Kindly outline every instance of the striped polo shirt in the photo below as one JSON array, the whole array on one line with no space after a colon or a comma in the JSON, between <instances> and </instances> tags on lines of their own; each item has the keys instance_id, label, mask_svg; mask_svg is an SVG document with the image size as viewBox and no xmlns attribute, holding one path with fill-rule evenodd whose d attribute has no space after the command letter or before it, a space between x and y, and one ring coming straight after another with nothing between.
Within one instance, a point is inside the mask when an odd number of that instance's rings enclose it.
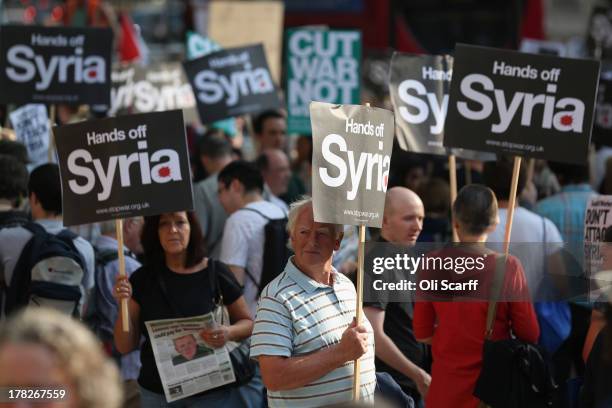
<instances>
[{"instance_id":1,"label":"striped polo shirt","mask_svg":"<svg viewBox=\"0 0 612 408\"><path fill-rule=\"evenodd\" d=\"M254 329L251 339L251 357L256 358L263 355L274 356L293 357L311 353L340 342L343 332L351 323L355 314L356 292L351 280L333 269L333 287L318 282L301 272L293 263L291 257L284 271L263 290L258 306ZM354 364L350 361L320 378L300 388L282 391L268 391L269 407L315 407L349 401L352 399L352 391ZM371 327L365 316L363 322L369 333L369 345L367 353L361 357L361 401L373 401L376 382L374 360L374 335Z\"/></svg>"}]
</instances>

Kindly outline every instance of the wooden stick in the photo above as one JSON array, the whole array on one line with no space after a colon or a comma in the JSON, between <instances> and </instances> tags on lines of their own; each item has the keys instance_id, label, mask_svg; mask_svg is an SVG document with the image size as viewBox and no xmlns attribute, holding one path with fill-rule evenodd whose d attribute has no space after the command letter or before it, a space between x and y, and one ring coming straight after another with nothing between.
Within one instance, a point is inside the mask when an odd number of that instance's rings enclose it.
<instances>
[{"instance_id":1,"label":"wooden stick","mask_svg":"<svg viewBox=\"0 0 612 408\"><path fill-rule=\"evenodd\" d=\"M356 280L357 285L356 288L356 324L360 325L363 318L363 291L364 269L364 259L366 227L363 224L359 226L359 236L358 259L358 264ZM361 386L360 371L360 359L356 359L354 362L353 395L353 401L360 401L360 390ZM365 107L370 107L370 103L365 103Z\"/></svg>"},{"instance_id":2,"label":"wooden stick","mask_svg":"<svg viewBox=\"0 0 612 408\"><path fill-rule=\"evenodd\" d=\"M448 158L449 173L450 195L450 203L452 207L457 195L457 185L456 164L456 160L455 155L451 154ZM452 236L453 242L459 242L458 237L456 231L454 227L454 215L451 214L451 220Z\"/></svg>"},{"instance_id":3,"label":"wooden stick","mask_svg":"<svg viewBox=\"0 0 612 408\"><path fill-rule=\"evenodd\" d=\"M118 250L119 272L120 276L126 276L125 265L125 261L123 247L124 247L123 230L123 224L122 219L116 219L115 221L116 235L118 243ZM120 303L122 320L122 326L123 332L129 332L129 318L128 303L128 299L122 299Z\"/></svg>"},{"instance_id":4,"label":"wooden stick","mask_svg":"<svg viewBox=\"0 0 612 408\"><path fill-rule=\"evenodd\" d=\"M53 162L53 152L55 143L54 142L54 138L52 129L55 123L56 117L56 106L54 105L50 105L49 110L49 134L48 157L48 162Z\"/></svg>"},{"instance_id":5,"label":"wooden stick","mask_svg":"<svg viewBox=\"0 0 612 408\"><path fill-rule=\"evenodd\" d=\"M469 185L472 184L472 175L471 171L472 169L471 162L467 160L466 160L464 164L464 171L465 181L465 185Z\"/></svg>"},{"instance_id":6,"label":"wooden stick","mask_svg":"<svg viewBox=\"0 0 612 408\"><path fill-rule=\"evenodd\" d=\"M534 158L530 158L527 163L527 170L526 185L527 185L534 180L533 179L535 168L535 160Z\"/></svg>"},{"instance_id":7,"label":"wooden stick","mask_svg":"<svg viewBox=\"0 0 612 408\"><path fill-rule=\"evenodd\" d=\"M517 189L519 179L521 160L521 156L515 156L514 160L514 164L511 185L510 194L507 212L507 216L505 233L504 242L504 254L507 256L509 253L509 246L511 235L511 231L513 219L514 209L516 201Z\"/></svg>"},{"instance_id":8,"label":"wooden stick","mask_svg":"<svg viewBox=\"0 0 612 408\"><path fill-rule=\"evenodd\" d=\"M358 267L357 272L357 285L356 290L357 294L356 307L356 324L360 325L363 319L363 306L362 308L363 299L364 263L365 249L365 239L366 229L365 225L359 225ZM360 388L361 384L360 375L360 359L355 359L354 364L353 400L357 402L360 398Z\"/></svg>"}]
</instances>

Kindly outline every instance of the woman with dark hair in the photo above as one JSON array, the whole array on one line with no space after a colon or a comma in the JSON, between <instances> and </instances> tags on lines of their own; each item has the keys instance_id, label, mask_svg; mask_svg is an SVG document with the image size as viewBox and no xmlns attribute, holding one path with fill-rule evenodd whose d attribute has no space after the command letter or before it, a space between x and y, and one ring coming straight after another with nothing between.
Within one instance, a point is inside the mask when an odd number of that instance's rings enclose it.
<instances>
[{"instance_id":1,"label":"woman with dark hair","mask_svg":"<svg viewBox=\"0 0 612 408\"><path fill-rule=\"evenodd\" d=\"M129 280L125 277L118 276L113 293L117 301L129 298L129 321L130 331L126 334L122 329L122 316L116 321L114 336L117 349L122 353L128 353L140 347L142 365L138 380L141 390L142 406L169 407L200 407L223 407L245 406L239 387L225 387L208 391L170 404L166 403L162 385L145 322L163 319L175 319L203 315L213 311L217 294L210 284L209 274L213 268L224 303L227 307L232 324L228 326L217 325L215 329L202 330L199 334L202 340L212 348L221 348L229 341L239 341L251 335L253 323L240 286L229 269L224 264L205 257L202 234L194 213L185 211L146 217L142 233L142 241L145 257L144 266L132 274ZM245 398L252 402L258 396L252 395ZM146 339L140 346L141 334Z\"/></svg>"},{"instance_id":2,"label":"woman with dark hair","mask_svg":"<svg viewBox=\"0 0 612 408\"><path fill-rule=\"evenodd\" d=\"M472 395L482 366L482 356L485 337L489 294L489 286L495 273L497 254L484 246L488 235L499 223L497 201L492 190L482 185L472 184L461 189L452 207L454 217L453 222L461 245L447 248L427 254L428 258L442 258L445 264L449 258L457 261L453 270L420 270L420 276L426 276L430 279L443 277L451 282L468 282L475 279L481 284L477 291L465 293L468 300L461 301L459 292L454 292L447 301L432 301L449 294L441 292L418 292L414 313L413 328L417 340L432 345L432 379L425 404L429 408L445 407L464 408L476 408L480 402ZM522 266L516 257L509 256L506 263L502 291L504 299L519 300L510 302L502 299L498 302L493 325L492 340L509 339L511 334L524 341L537 342L539 329L533 306L528 301L529 295ZM470 259L473 266L482 263L482 267L466 268Z\"/></svg>"}]
</instances>

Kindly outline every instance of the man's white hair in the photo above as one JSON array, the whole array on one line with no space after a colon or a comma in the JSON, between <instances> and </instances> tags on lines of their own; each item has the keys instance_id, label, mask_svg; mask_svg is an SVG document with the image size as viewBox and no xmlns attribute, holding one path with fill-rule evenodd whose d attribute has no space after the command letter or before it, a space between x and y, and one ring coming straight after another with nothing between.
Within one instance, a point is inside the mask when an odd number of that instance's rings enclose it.
<instances>
[{"instance_id":1,"label":"man's white hair","mask_svg":"<svg viewBox=\"0 0 612 408\"><path fill-rule=\"evenodd\" d=\"M301 212L303 208L309 205L312 205L312 197L304 195L299 198L298 200L291 203L288 215L287 231L291 237L291 235L295 227L296 221L300 212ZM339 224L331 224L334 225L334 230L337 236L343 233L343 225Z\"/></svg>"}]
</instances>

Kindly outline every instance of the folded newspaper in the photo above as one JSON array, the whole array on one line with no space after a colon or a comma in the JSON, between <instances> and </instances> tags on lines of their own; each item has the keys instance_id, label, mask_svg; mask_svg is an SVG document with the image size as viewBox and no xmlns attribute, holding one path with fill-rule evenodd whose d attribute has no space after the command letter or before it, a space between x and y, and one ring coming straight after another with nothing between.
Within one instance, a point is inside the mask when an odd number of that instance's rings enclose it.
<instances>
[{"instance_id":1,"label":"folded newspaper","mask_svg":"<svg viewBox=\"0 0 612 408\"><path fill-rule=\"evenodd\" d=\"M221 348L215 349L205 343L199 334L201 330L214 328L216 324L213 315L209 314L187 318L158 320L145 322L149 334L156 363L162 383L167 401L171 402L234 382L235 377L227 345Z\"/></svg>"}]
</instances>

